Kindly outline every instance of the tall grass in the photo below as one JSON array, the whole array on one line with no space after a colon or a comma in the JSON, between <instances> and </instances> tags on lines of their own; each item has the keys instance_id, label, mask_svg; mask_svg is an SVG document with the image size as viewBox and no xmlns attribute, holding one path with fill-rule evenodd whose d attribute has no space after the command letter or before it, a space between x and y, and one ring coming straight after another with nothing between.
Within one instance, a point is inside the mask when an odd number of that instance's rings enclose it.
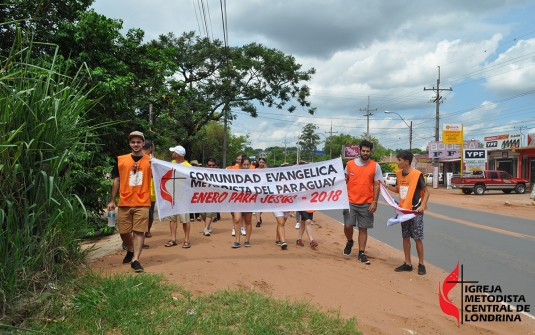
<instances>
[{"instance_id":1,"label":"tall grass","mask_svg":"<svg viewBox=\"0 0 535 335\"><path fill-rule=\"evenodd\" d=\"M0 317L4 323L16 323L19 311L27 311L37 304L36 298L62 276L81 264L84 254L80 249L78 242L81 236L81 224L86 218L86 211L81 201L72 191L74 186L70 176L69 158L89 143L93 130L84 116L93 103L87 99L87 89L79 84L77 78L70 78L54 71L54 62L47 68L43 68L31 60L31 44L22 47L16 40L10 57L1 61L0 68L0 291Z\"/></svg>"}]
</instances>

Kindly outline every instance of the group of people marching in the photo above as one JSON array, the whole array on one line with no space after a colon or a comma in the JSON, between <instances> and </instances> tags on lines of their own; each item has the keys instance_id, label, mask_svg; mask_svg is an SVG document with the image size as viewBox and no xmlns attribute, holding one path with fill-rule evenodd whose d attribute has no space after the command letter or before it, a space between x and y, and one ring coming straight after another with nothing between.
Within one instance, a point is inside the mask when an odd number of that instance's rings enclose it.
<instances>
[{"instance_id":1,"label":"group of people marching","mask_svg":"<svg viewBox=\"0 0 535 335\"><path fill-rule=\"evenodd\" d=\"M399 206L417 213L412 219L401 223L405 262L394 270L398 272L413 271L410 252L411 246L410 238L414 239L418 256L418 274L422 275L426 274L423 249L423 215L429 196L429 192L421 172L411 167L413 156L410 151L402 151L396 155L398 168L396 186L386 185L382 179L382 172L379 164L370 159L374 143L364 140L359 145L360 150L359 157L349 161L346 166L345 173L350 208L343 210L344 230L347 242L342 254L349 256L355 243L353 239L353 232L357 227L358 260L365 264L371 264L365 253L368 234L367 230L373 228L374 216L377 206L381 184L390 191L399 194ZM145 138L142 132L134 131L127 136L132 153L117 157L117 161L111 173L113 180L110 202L107 207L108 211L113 211L117 208L117 227L127 253L122 263L131 264L135 272L145 271L139 261L145 237L152 237L150 232L154 218L155 193L150 162L154 148L153 143ZM232 234L235 238L232 248L242 247L240 236L245 236L244 247L250 247L253 215L256 215L257 227L262 226L261 212L233 212L232 217L233 223ZM181 248L190 248L190 232L191 224L187 214L177 214L163 219L170 221L171 239L164 245L168 247L177 246L177 233L178 219L182 224L185 239ZM313 210L296 212L298 233L296 245L304 247L303 236L306 230L312 249L318 246L312 235ZM277 223L275 243L285 250L288 246L285 237L285 224L290 215L289 211L273 212ZM236 158L236 163L226 169L250 169L267 167L265 159L261 158L254 164L247 155L241 154ZM208 212L195 214L200 216L204 222L203 234L208 237L212 231L212 222L218 218L219 213ZM185 160L186 151L181 145L168 149L172 152L173 163L188 166L193 166ZM206 163L206 168L219 168L218 162L210 157ZM119 195L119 204L115 201Z\"/></svg>"}]
</instances>

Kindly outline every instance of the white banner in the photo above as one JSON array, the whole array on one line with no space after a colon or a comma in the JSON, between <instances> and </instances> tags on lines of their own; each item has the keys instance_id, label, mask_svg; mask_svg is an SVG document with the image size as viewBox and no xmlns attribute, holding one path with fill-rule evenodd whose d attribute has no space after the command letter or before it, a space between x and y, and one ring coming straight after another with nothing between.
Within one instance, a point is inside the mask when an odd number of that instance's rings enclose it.
<instances>
[{"instance_id":1,"label":"white banner","mask_svg":"<svg viewBox=\"0 0 535 335\"><path fill-rule=\"evenodd\" d=\"M380 183L380 191L382 196L385 200L394 210L396 214L394 217L390 218L387 222L387 226L392 226L392 225L407 221L413 218L417 215L419 215L419 212L412 210L410 210L399 207L399 203L395 200L392 197L387 190L383 183Z\"/></svg>"},{"instance_id":2,"label":"white banner","mask_svg":"<svg viewBox=\"0 0 535 335\"><path fill-rule=\"evenodd\" d=\"M157 198L156 202L160 218L175 214L188 213L219 212L262 212L337 209L345 209L349 208L343 165L339 158L318 163L287 167L259 169L233 169L227 170L196 167L188 167L156 159L151 159L154 182Z\"/></svg>"}]
</instances>

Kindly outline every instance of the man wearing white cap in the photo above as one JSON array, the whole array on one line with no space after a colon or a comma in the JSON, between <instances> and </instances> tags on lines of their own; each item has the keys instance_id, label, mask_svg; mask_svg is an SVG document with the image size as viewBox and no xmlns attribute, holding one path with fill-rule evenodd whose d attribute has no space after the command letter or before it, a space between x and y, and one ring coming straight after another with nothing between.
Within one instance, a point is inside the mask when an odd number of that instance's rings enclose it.
<instances>
[{"instance_id":1,"label":"man wearing white cap","mask_svg":"<svg viewBox=\"0 0 535 335\"><path fill-rule=\"evenodd\" d=\"M143 246L145 234L148 230L149 214L149 210L151 205L150 190L150 185L152 177L152 172L150 164L150 156L143 153L143 147L145 140L143 133L139 131L133 131L128 137L130 146L132 150L131 154L122 155L117 157L117 162L111 172L112 178L114 178L111 191L111 198L107 207L108 211L114 211L117 205L116 200L117 195L119 195L119 200L117 217L118 229L124 244L128 247L127 254L123 260L124 265L130 263L135 272L143 272L144 270L139 261L139 259Z\"/></svg>"},{"instance_id":2,"label":"man wearing white cap","mask_svg":"<svg viewBox=\"0 0 535 335\"><path fill-rule=\"evenodd\" d=\"M178 219L180 219L183 226L184 236L184 242L181 248L190 248L190 231L191 225L187 218L188 214L176 214L178 215L173 215L166 218L165 219L170 221L170 225L171 239L165 245L165 247L170 247L177 245L176 239L177 241L176 235ZM186 151L182 146L177 146L169 148L172 154L172 163L181 165L186 166L192 166L184 158Z\"/></svg>"}]
</instances>

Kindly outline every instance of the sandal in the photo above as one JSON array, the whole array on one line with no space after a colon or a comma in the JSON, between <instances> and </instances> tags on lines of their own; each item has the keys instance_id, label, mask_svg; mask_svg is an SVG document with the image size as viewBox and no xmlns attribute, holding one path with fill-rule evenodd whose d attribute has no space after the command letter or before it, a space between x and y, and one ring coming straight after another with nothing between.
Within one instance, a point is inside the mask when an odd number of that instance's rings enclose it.
<instances>
[{"instance_id":1,"label":"sandal","mask_svg":"<svg viewBox=\"0 0 535 335\"><path fill-rule=\"evenodd\" d=\"M313 249L314 248L318 246L318 243L315 241L313 239L310 243L310 245Z\"/></svg>"},{"instance_id":2,"label":"sandal","mask_svg":"<svg viewBox=\"0 0 535 335\"><path fill-rule=\"evenodd\" d=\"M165 245L165 247L170 247L178 245L176 244L178 243L174 240L169 240Z\"/></svg>"},{"instance_id":3,"label":"sandal","mask_svg":"<svg viewBox=\"0 0 535 335\"><path fill-rule=\"evenodd\" d=\"M191 244L190 246L190 242L184 242L183 246L181 247L184 248L190 248Z\"/></svg>"}]
</instances>

